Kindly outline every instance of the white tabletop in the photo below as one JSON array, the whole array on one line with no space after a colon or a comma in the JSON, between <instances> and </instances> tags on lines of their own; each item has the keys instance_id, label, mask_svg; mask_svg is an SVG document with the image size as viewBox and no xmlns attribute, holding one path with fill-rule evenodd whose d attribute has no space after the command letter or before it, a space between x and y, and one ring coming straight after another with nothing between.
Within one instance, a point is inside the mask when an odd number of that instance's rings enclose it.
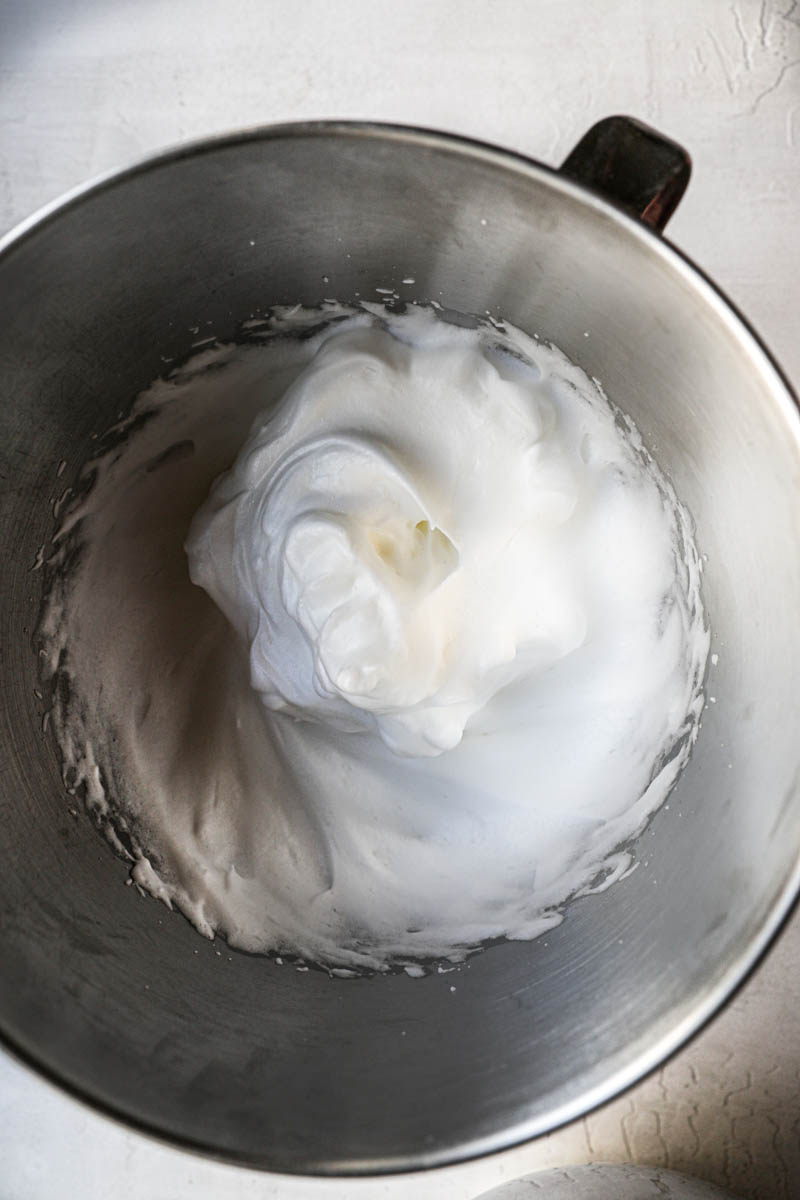
<instances>
[{"instance_id":1,"label":"white tabletop","mask_svg":"<svg viewBox=\"0 0 800 1200\"><path fill-rule=\"evenodd\" d=\"M431 126L476 136L557 164L594 119L617 111L637 115L686 145L695 160L694 178L668 233L708 271L753 321L796 384L800 384L798 197L800 193L800 3L796 0L383 0L224 0L0 0L0 232L75 183L175 142L234 127L308 117L360 117ZM468 1200L493 1185L540 1167L603 1160L667 1165L718 1183L751 1200L789 1200L800 1195L800 917L796 916L767 960L721 1017L655 1076L584 1120L526 1147L479 1162L426 1175L355 1181L298 1180L221 1166L152 1142L89 1111L0 1054L0 1200L50 1200L56 1193L88 1200L241 1198L245 1200Z\"/></svg>"}]
</instances>

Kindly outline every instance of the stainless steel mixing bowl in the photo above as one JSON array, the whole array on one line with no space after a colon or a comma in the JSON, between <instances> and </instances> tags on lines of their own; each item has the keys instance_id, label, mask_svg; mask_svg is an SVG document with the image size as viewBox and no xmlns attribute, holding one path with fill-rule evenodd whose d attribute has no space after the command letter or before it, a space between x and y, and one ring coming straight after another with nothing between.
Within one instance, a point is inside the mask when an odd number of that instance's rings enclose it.
<instances>
[{"instance_id":1,"label":"stainless steel mixing bowl","mask_svg":"<svg viewBox=\"0 0 800 1200\"><path fill-rule=\"evenodd\" d=\"M657 233L686 183L687 162L675 147L623 120L596 129L560 172L492 148L433 133L369 125L313 124L260 130L180 149L73 195L13 233L0 256L0 368L2 487L2 821L0 825L0 1024L7 1046L73 1092L148 1131L226 1158L294 1172L367 1172L422 1167L505 1147L576 1117L653 1068L703 1023L746 975L786 914L798 887L800 747L793 709L800 668L800 419L788 387L764 348L718 291ZM226 339L256 310L274 304L378 296L384 288L467 312L491 311L554 342L595 377L632 417L696 518L717 664L711 669L709 706L688 770L641 840L638 869L605 893L576 900L560 927L535 942L491 945L458 973L337 980L205 943L184 919L125 886L126 870L83 815L72 819L53 742L43 729L33 640L44 576L32 566L54 530L53 502L92 453L93 440L171 360L189 352L195 326Z\"/></svg>"}]
</instances>

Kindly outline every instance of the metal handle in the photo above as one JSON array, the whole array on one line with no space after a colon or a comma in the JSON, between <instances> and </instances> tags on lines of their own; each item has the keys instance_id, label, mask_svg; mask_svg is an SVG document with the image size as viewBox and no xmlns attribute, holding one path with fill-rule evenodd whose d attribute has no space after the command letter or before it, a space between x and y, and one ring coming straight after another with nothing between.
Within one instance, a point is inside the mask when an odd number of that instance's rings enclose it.
<instances>
[{"instance_id":1,"label":"metal handle","mask_svg":"<svg viewBox=\"0 0 800 1200\"><path fill-rule=\"evenodd\" d=\"M686 189L691 173L691 158L681 146L635 119L624 116L611 116L598 122L582 137L561 166L562 173L594 190L639 218L657 231L663 231Z\"/></svg>"}]
</instances>

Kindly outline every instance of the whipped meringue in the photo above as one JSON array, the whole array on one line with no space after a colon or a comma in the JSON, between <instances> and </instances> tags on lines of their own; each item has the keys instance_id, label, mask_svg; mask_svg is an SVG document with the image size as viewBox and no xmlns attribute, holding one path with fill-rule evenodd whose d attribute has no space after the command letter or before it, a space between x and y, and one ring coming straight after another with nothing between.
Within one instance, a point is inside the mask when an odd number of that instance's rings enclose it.
<instances>
[{"instance_id":1,"label":"whipped meringue","mask_svg":"<svg viewBox=\"0 0 800 1200\"><path fill-rule=\"evenodd\" d=\"M116 445L86 467L95 482L64 516L50 563L54 581L41 633L47 674L70 685L54 689L53 720L70 788L79 786L141 887L180 909L207 935L222 932L235 947L297 956L336 969L385 969L431 959L458 960L489 937L531 938L560 920L569 897L614 882L632 863L628 844L667 795L696 739L709 637L701 600L701 568L689 516L629 423L562 353L508 326L459 327L420 307L400 314L328 304L322 311L279 311L242 345L208 349L140 397Z\"/></svg>"}]
</instances>

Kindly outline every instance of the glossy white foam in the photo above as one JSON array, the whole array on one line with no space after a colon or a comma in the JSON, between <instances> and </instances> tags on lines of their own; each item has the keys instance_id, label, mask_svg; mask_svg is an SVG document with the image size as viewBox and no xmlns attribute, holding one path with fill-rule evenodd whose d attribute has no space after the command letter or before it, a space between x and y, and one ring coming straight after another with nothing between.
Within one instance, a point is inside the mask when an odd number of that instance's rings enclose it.
<instances>
[{"instance_id":1,"label":"glossy white foam","mask_svg":"<svg viewBox=\"0 0 800 1200\"><path fill-rule=\"evenodd\" d=\"M378 968L428 957L458 958L486 937L532 937L556 921L567 896L622 875L630 860L614 852L662 801L688 755L696 730L708 642L700 599L700 570L687 515L637 438L576 366L515 330L456 328L423 309L399 316L327 307L323 329L303 340L280 335L321 318L303 311L278 316L260 344L211 350L139 398L123 449L100 457L92 490L65 518L56 559L65 563L76 543L84 547L77 567L58 576L44 628L50 670L68 675L72 699L53 711L69 781L91 783L90 801L132 837L135 881L182 909L204 933L220 930L238 947L287 951L333 966Z\"/></svg>"}]
</instances>

